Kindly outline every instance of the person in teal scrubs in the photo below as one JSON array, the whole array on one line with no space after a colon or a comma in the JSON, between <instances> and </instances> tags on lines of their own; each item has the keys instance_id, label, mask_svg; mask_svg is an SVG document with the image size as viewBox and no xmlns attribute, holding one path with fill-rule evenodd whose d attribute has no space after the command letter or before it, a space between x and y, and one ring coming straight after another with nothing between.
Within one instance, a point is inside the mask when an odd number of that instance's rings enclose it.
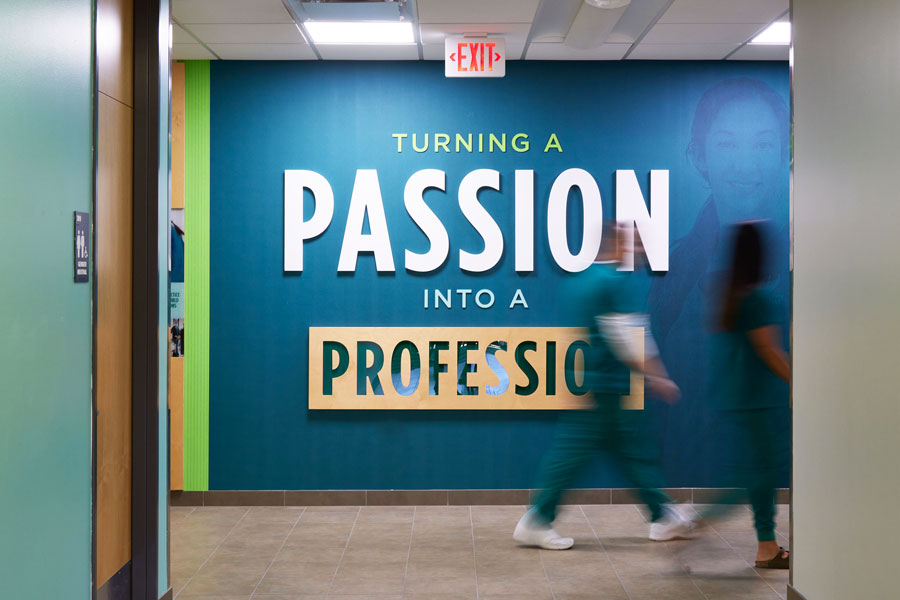
<instances>
[{"instance_id":1,"label":"person in teal scrubs","mask_svg":"<svg viewBox=\"0 0 900 600\"><path fill-rule=\"evenodd\" d=\"M788 552L777 544L775 532L775 487L779 467L776 438L784 402L783 386L789 381L790 369L788 358L781 345L781 310L772 292L763 285L764 247L760 222L746 222L735 227L731 267L722 288L719 312L716 316L717 333L713 337L711 351L713 398L721 415L721 431L727 450L721 455L728 486L745 489L752 507L758 542L756 565L760 568L789 568ZM716 507L702 516L707 518L721 515L725 506L740 500L733 491L719 499Z\"/></svg>"},{"instance_id":2,"label":"person in teal scrubs","mask_svg":"<svg viewBox=\"0 0 900 600\"><path fill-rule=\"evenodd\" d=\"M562 295L567 315L588 333L589 349L585 358L584 381L593 399L593 408L563 412L554 443L543 462L538 480L540 490L533 499L533 505L518 523L513 536L518 543L563 551L573 545L573 539L559 535L552 526L562 496L595 453L600 450L611 458L634 487L639 489L642 501L649 507L651 519L650 539L659 541L689 536L693 524L662 490L663 476L654 452L645 436L641 419L643 411L622 410L621 397L630 394L631 370L643 372L648 389L662 399L674 402L678 396L678 388L669 378L658 356L649 328L649 320L642 312L643 300L635 285L633 274L618 270L625 251L625 239L609 224L604 230L600 254L594 264L572 279ZM645 334L643 357L632 343L632 327L643 326ZM635 258L643 253L639 243L635 240Z\"/></svg>"}]
</instances>

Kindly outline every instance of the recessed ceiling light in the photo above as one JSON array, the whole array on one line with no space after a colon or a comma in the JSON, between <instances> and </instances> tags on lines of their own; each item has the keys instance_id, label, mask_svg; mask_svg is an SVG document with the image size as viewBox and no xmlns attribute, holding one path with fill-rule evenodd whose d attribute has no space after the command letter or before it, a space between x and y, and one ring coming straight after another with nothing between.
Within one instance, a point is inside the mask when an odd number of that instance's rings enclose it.
<instances>
[{"instance_id":1,"label":"recessed ceiling light","mask_svg":"<svg viewBox=\"0 0 900 600\"><path fill-rule=\"evenodd\" d=\"M788 45L791 41L791 26L790 22L776 22L772 24L751 40L750 44Z\"/></svg>"},{"instance_id":2,"label":"recessed ceiling light","mask_svg":"<svg viewBox=\"0 0 900 600\"><path fill-rule=\"evenodd\" d=\"M315 44L327 45L332 44L358 45L369 44L392 44L399 45L416 43L412 23L408 22L345 22L305 21L304 25Z\"/></svg>"}]
</instances>

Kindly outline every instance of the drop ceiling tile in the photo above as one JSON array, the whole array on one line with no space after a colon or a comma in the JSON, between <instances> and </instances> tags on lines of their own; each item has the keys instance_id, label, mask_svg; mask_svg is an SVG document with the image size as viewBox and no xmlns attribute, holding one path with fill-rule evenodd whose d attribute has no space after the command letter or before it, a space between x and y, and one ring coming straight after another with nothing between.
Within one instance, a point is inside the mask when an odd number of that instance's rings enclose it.
<instances>
[{"instance_id":1,"label":"drop ceiling tile","mask_svg":"<svg viewBox=\"0 0 900 600\"><path fill-rule=\"evenodd\" d=\"M211 44L210 48L221 58L225 60L317 60L316 56L310 47L305 44Z\"/></svg>"},{"instance_id":2,"label":"drop ceiling tile","mask_svg":"<svg viewBox=\"0 0 900 600\"><path fill-rule=\"evenodd\" d=\"M467 22L492 23L531 23L539 4L539 0L416 0L419 23L463 23Z\"/></svg>"},{"instance_id":3,"label":"drop ceiling tile","mask_svg":"<svg viewBox=\"0 0 900 600\"><path fill-rule=\"evenodd\" d=\"M541 2L533 19L532 41L557 42L565 38L585 0L554 0Z\"/></svg>"},{"instance_id":4,"label":"drop ceiling tile","mask_svg":"<svg viewBox=\"0 0 900 600\"><path fill-rule=\"evenodd\" d=\"M330 60L418 60L418 50L415 44L406 45L316 45L323 59Z\"/></svg>"},{"instance_id":5,"label":"drop ceiling tile","mask_svg":"<svg viewBox=\"0 0 900 600\"><path fill-rule=\"evenodd\" d=\"M675 0L669 8L660 19L658 23L750 23L763 24L771 22L789 8L789 0Z\"/></svg>"},{"instance_id":6,"label":"drop ceiling tile","mask_svg":"<svg viewBox=\"0 0 900 600\"><path fill-rule=\"evenodd\" d=\"M641 60L721 60L740 44L650 44L640 43L627 58Z\"/></svg>"},{"instance_id":7,"label":"drop ceiling tile","mask_svg":"<svg viewBox=\"0 0 900 600\"><path fill-rule=\"evenodd\" d=\"M506 50L507 60L519 60L523 58L522 54L523 54L525 46L525 40L514 40L508 39L506 42Z\"/></svg>"},{"instance_id":8,"label":"drop ceiling tile","mask_svg":"<svg viewBox=\"0 0 900 600\"><path fill-rule=\"evenodd\" d=\"M444 46L443 42L439 44L431 44L423 45L423 56L424 60L444 60ZM524 47L524 40L519 41L506 39L506 53L508 61L520 60Z\"/></svg>"},{"instance_id":9,"label":"drop ceiling tile","mask_svg":"<svg viewBox=\"0 0 900 600\"><path fill-rule=\"evenodd\" d=\"M189 24L194 23L292 23L293 20L285 8L281 0L172 0L172 10L174 18L183 23Z\"/></svg>"},{"instance_id":10,"label":"drop ceiling tile","mask_svg":"<svg viewBox=\"0 0 900 600\"><path fill-rule=\"evenodd\" d=\"M626 44L632 44L636 41L640 34L627 33L619 32L614 30L606 39L606 43Z\"/></svg>"},{"instance_id":11,"label":"drop ceiling tile","mask_svg":"<svg viewBox=\"0 0 900 600\"><path fill-rule=\"evenodd\" d=\"M423 60L444 60L444 44L431 44L429 45L423 45Z\"/></svg>"},{"instance_id":12,"label":"drop ceiling tile","mask_svg":"<svg viewBox=\"0 0 900 600\"><path fill-rule=\"evenodd\" d=\"M177 25L173 24L173 44L197 44L197 41L191 36L181 27Z\"/></svg>"},{"instance_id":13,"label":"drop ceiling tile","mask_svg":"<svg viewBox=\"0 0 900 600\"><path fill-rule=\"evenodd\" d=\"M565 40L565 36L553 35L540 35L532 37L532 42L553 43L563 43Z\"/></svg>"},{"instance_id":14,"label":"drop ceiling tile","mask_svg":"<svg viewBox=\"0 0 900 600\"><path fill-rule=\"evenodd\" d=\"M729 43L740 44L745 42L763 27L758 24L656 24L643 39L641 43L654 44L725 44Z\"/></svg>"},{"instance_id":15,"label":"drop ceiling tile","mask_svg":"<svg viewBox=\"0 0 900 600\"><path fill-rule=\"evenodd\" d=\"M529 45L527 57L528 60L620 60L630 48L630 44L604 44L597 48L588 50L575 49L560 43L537 43L533 42Z\"/></svg>"},{"instance_id":16,"label":"drop ceiling tile","mask_svg":"<svg viewBox=\"0 0 900 600\"><path fill-rule=\"evenodd\" d=\"M195 43L191 44L177 44L173 43L172 48L172 60L214 60L217 58L200 44Z\"/></svg>"},{"instance_id":17,"label":"drop ceiling tile","mask_svg":"<svg viewBox=\"0 0 900 600\"><path fill-rule=\"evenodd\" d=\"M491 36L498 36L506 38L508 44L511 39L520 40L523 44L530 30L530 24L502 23L449 23L447 24L426 24L420 25L420 33L423 44L443 44L446 37L462 36L467 33L485 33Z\"/></svg>"},{"instance_id":18,"label":"drop ceiling tile","mask_svg":"<svg viewBox=\"0 0 900 600\"><path fill-rule=\"evenodd\" d=\"M787 61L789 58L789 45L772 45L748 44L741 48L730 57L729 60L768 60Z\"/></svg>"},{"instance_id":19,"label":"drop ceiling tile","mask_svg":"<svg viewBox=\"0 0 900 600\"><path fill-rule=\"evenodd\" d=\"M294 24L195 24L184 26L189 30L200 40L207 44L263 44L267 43L280 44L305 43L303 36Z\"/></svg>"},{"instance_id":20,"label":"drop ceiling tile","mask_svg":"<svg viewBox=\"0 0 900 600\"><path fill-rule=\"evenodd\" d=\"M633 43L642 36L647 29L656 22L657 16L670 4L672 0L641 0L637 2L631 2L606 39L604 43Z\"/></svg>"}]
</instances>

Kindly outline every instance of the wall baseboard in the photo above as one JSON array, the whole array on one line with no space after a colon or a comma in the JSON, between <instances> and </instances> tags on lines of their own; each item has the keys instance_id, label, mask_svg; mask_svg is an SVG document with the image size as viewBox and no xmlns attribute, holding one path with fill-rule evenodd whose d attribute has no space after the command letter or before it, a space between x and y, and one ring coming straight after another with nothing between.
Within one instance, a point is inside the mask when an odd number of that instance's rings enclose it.
<instances>
[{"instance_id":1,"label":"wall baseboard","mask_svg":"<svg viewBox=\"0 0 900 600\"><path fill-rule=\"evenodd\" d=\"M159 599L160 600L173 600L174 596L173 589L171 586Z\"/></svg>"},{"instance_id":2,"label":"wall baseboard","mask_svg":"<svg viewBox=\"0 0 900 600\"><path fill-rule=\"evenodd\" d=\"M132 564L130 560L117 572L97 590L96 600L129 600L131 597L132 578L131 576Z\"/></svg>"},{"instance_id":3,"label":"wall baseboard","mask_svg":"<svg viewBox=\"0 0 900 600\"><path fill-rule=\"evenodd\" d=\"M806 600L806 598L790 584L788 584L787 589L786 600Z\"/></svg>"},{"instance_id":4,"label":"wall baseboard","mask_svg":"<svg viewBox=\"0 0 900 600\"><path fill-rule=\"evenodd\" d=\"M527 505L534 490L526 489L511 489L507 490L238 490L174 491L170 492L170 505L174 507L218 506L348 506L475 505ZM639 503L637 489L618 488L614 489L582 489L570 490L563 499L563 504L628 504ZM712 502L724 490L717 488L669 488L664 490L677 502L703 504ZM789 504L789 489L778 489L776 501L780 504Z\"/></svg>"}]
</instances>

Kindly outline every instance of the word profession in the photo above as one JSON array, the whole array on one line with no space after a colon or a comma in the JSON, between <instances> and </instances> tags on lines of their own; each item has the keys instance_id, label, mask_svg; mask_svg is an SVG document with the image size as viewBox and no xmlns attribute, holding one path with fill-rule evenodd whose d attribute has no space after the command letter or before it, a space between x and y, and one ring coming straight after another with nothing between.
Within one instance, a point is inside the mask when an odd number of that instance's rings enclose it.
<instances>
[{"instance_id":1,"label":"word profession","mask_svg":"<svg viewBox=\"0 0 900 600\"><path fill-rule=\"evenodd\" d=\"M560 173L553 182L546 204L546 236L552 258L562 270L578 273L590 266L599 251L602 234L603 212L599 187L590 172L572 167ZM356 174L349 204L337 272L355 272L360 253L373 253L377 272L392 272L396 270L377 169L358 169ZM668 271L669 175L667 170L650 170L650 195L652 202L652 218L634 170L616 170L615 193L616 219L626 229L626 239L633 241L634 228L639 232L650 267L654 271ZM332 222L335 206L334 192L327 179L316 171L287 169L284 173L284 271L303 272L304 243L323 234ZM499 170L479 169L467 173L458 184L457 198L460 212L483 240L483 248L476 253L459 248L458 257L460 271L476 273L488 271L499 263L505 251L504 236L498 224L478 198L479 191L485 189L501 191ZM403 202L408 215L428 239L430 248L424 254L405 249L403 266L408 272L426 273L436 271L447 261L450 251L450 239L446 228L424 199L425 191L431 189L447 192L446 172L436 169L423 169L412 174L404 185ZM535 226L534 170L516 170L514 174L514 262L517 273L534 271ZM569 193L576 188L582 196L582 226L581 247L576 254L570 250L567 229ZM312 215L305 214L304 190L309 190L315 200ZM634 266L627 261L623 268L629 270Z\"/></svg>"},{"instance_id":2,"label":"word profession","mask_svg":"<svg viewBox=\"0 0 900 600\"><path fill-rule=\"evenodd\" d=\"M590 397L583 364L591 348L578 328L542 327L310 327L309 332L309 408L314 409L551 409L583 407ZM633 372L630 395L623 406L638 409L643 407L643 378ZM638 345L643 338L643 329L635 328L633 334Z\"/></svg>"}]
</instances>

